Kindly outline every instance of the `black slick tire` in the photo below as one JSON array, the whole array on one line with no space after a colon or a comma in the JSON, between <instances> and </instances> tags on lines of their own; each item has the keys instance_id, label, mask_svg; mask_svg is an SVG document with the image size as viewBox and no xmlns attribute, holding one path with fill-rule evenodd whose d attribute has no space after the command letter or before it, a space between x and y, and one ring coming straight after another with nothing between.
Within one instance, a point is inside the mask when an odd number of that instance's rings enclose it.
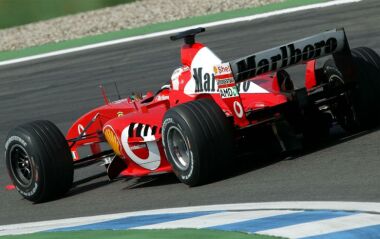
<instances>
[{"instance_id":1,"label":"black slick tire","mask_svg":"<svg viewBox=\"0 0 380 239\"><path fill-rule=\"evenodd\" d=\"M229 162L233 156L233 133L232 124L214 101L210 99L201 99L182 104L167 111L164 117L162 129L163 144L168 161L172 165L174 173L176 174L180 181L190 186L194 186L206 183L219 177L226 171Z\"/></svg>"},{"instance_id":2,"label":"black slick tire","mask_svg":"<svg viewBox=\"0 0 380 239\"><path fill-rule=\"evenodd\" d=\"M356 68L357 80L358 81L357 88L354 89L352 93L353 105L356 112L357 121L361 129L369 129L379 125L380 117L380 56L372 49L365 47L360 47L352 50L353 62Z\"/></svg>"},{"instance_id":3,"label":"black slick tire","mask_svg":"<svg viewBox=\"0 0 380 239\"><path fill-rule=\"evenodd\" d=\"M358 48L352 49L352 59L356 72L356 83L352 90L346 92L348 98L342 102L338 102L337 106L333 107L333 112L339 123L345 129L350 132L354 132L360 130L370 129L380 124L380 100L379 96L380 92L380 56L372 49L365 47L360 47ZM327 78L328 82L331 82L334 77L336 81L345 82L341 73L337 68L332 60L328 60L324 65L324 73Z\"/></svg>"},{"instance_id":4,"label":"black slick tire","mask_svg":"<svg viewBox=\"0 0 380 239\"><path fill-rule=\"evenodd\" d=\"M49 121L36 121L21 125L11 130L8 135L5 145L6 150L5 155L7 169L11 179L19 193L28 200L37 203L43 202L55 199L65 194L71 188L73 180L73 163L72 158L67 141L61 132L54 124Z\"/></svg>"}]
</instances>

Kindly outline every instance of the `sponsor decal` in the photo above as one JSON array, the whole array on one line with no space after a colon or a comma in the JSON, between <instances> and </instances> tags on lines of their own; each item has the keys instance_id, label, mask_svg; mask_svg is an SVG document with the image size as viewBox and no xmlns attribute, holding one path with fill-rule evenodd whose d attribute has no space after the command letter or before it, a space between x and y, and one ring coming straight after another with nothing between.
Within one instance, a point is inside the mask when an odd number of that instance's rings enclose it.
<instances>
[{"instance_id":1,"label":"sponsor decal","mask_svg":"<svg viewBox=\"0 0 380 239\"><path fill-rule=\"evenodd\" d=\"M226 98L231 98L240 96L239 95L238 90L235 85L231 87L222 88L218 91L220 91L220 94L223 99Z\"/></svg>"},{"instance_id":2,"label":"sponsor decal","mask_svg":"<svg viewBox=\"0 0 380 239\"><path fill-rule=\"evenodd\" d=\"M151 126L148 124L135 123L131 123L128 128L128 134L130 138L133 137L140 137L144 139L144 141L154 141L155 139L155 134L157 131L158 126Z\"/></svg>"},{"instance_id":3,"label":"sponsor decal","mask_svg":"<svg viewBox=\"0 0 380 239\"><path fill-rule=\"evenodd\" d=\"M169 100L169 96L167 95L159 95L155 98L159 101Z\"/></svg>"},{"instance_id":4,"label":"sponsor decal","mask_svg":"<svg viewBox=\"0 0 380 239\"><path fill-rule=\"evenodd\" d=\"M108 143L115 153L116 155L120 156L122 155L121 150L121 146L117 136L111 126L106 126L103 131L104 136Z\"/></svg>"},{"instance_id":5,"label":"sponsor decal","mask_svg":"<svg viewBox=\"0 0 380 239\"><path fill-rule=\"evenodd\" d=\"M132 151L140 149L145 148L147 147L145 143L141 143L139 144L135 144L135 145L130 147Z\"/></svg>"},{"instance_id":6,"label":"sponsor decal","mask_svg":"<svg viewBox=\"0 0 380 239\"><path fill-rule=\"evenodd\" d=\"M313 37L308 38L276 48L275 48L261 52L230 62L236 81L241 81L252 78L265 73L277 71L277 70L303 62L330 54L342 49L344 45L344 36L343 31L338 32L334 31L330 31Z\"/></svg>"},{"instance_id":7,"label":"sponsor decal","mask_svg":"<svg viewBox=\"0 0 380 239\"><path fill-rule=\"evenodd\" d=\"M215 73L209 74L211 73L204 73L202 67L193 69L193 79L187 84L192 84L192 80L194 83L194 89L195 90L184 92L188 94L207 93L219 93L218 85L229 84L235 81L232 79L215 80ZM261 87L251 81L246 81L241 83L236 84L239 93L268 93L268 91ZM218 82L222 81L222 83Z\"/></svg>"},{"instance_id":8,"label":"sponsor decal","mask_svg":"<svg viewBox=\"0 0 380 239\"><path fill-rule=\"evenodd\" d=\"M229 74L231 73L231 69L229 63L223 63L217 66L214 66L214 71L215 75L220 75Z\"/></svg>"},{"instance_id":9,"label":"sponsor decal","mask_svg":"<svg viewBox=\"0 0 380 239\"><path fill-rule=\"evenodd\" d=\"M128 102L128 99L122 99L112 102L112 104L120 104L124 102Z\"/></svg>"},{"instance_id":10,"label":"sponsor decal","mask_svg":"<svg viewBox=\"0 0 380 239\"><path fill-rule=\"evenodd\" d=\"M203 68L201 67L197 68L194 68L193 71L193 78L195 81L195 92L216 92L215 75L214 73L211 74L207 72L203 72Z\"/></svg>"},{"instance_id":11,"label":"sponsor decal","mask_svg":"<svg viewBox=\"0 0 380 239\"><path fill-rule=\"evenodd\" d=\"M243 116L243 112L244 113L242 105L239 103L241 102L235 101L233 105L233 107L237 117L240 118L244 117Z\"/></svg>"},{"instance_id":12,"label":"sponsor decal","mask_svg":"<svg viewBox=\"0 0 380 239\"><path fill-rule=\"evenodd\" d=\"M174 120L171 118L166 118L163 123L162 126L162 134L165 135L165 131L167 127L168 124L170 123L174 123ZM165 140L162 141L162 142L165 147Z\"/></svg>"},{"instance_id":13,"label":"sponsor decal","mask_svg":"<svg viewBox=\"0 0 380 239\"><path fill-rule=\"evenodd\" d=\"M29 197L35 194L38 188L38 183L37 185L36 181L31 191L27 192L25 192L20 189L16 186L16 190L21 194L27 197Z\"/></svg>"},{"instance_id":14,"label":"sponsor decal","mask_svg":"<svg viewBox=\"0 0 380 239\"><path fill-rule=\"evenodd\" d=\"M174 123L174 120L171 118L166 118L164 121L162 126L163 130L166 128L169 123Z\"/></svg>"},{"instance_id":15,"label":"sponsor decal","mask_svg":"<svg viewBox=\"0 0 380 239\"><path fill-rule=\"evenodd\" d=\"M117 116L120 117L121 117L125 114L121 111L119 111L118 113L117 111Z\"/></svg>"},{"instance_id":16,"label":"sponsor decal","mask_svg":"<svg viewBox=\"0 0 380 239\"><path fill-rule=\"evenodd\" d=\"M85 128L84 127L82 124L78 124L78 134L81 135ZM83 133L83 135L86 135L86 133Z\"/></svg>"},{"instance_id":17,"label":"sponsor decal","mask_svg":"<svg viewBox=\"0 0 380 239\"><path fill-rule=\"evenodd\" d=\"M150 125L137 123L132 123L122 131L121 138L121 142L124 150L130 159L140 166L146 169L151 170L155 170L160 166L161 162L161 158L157 142L156 143L154 134L158 128L156 126L152 127ZM140 148L135 148L136 144L131 145L129 141L130 137L141 137L146 145L146 149L148 152L147 158L142 158L133 151L139 149L144 148L139 143L138 147Z\"/></svg>"},{"instance_id":18,"label":"sponsor decal","mask_svg":"<svg viewBox=\"0 0 380 239\"><path fill-rule=\"evenodd\" d=\"M9 146L12 141L16 141L20 143L21 143L22 146L26 147L27 145L27 144L23 139L18 136L13 136L9 137L5 144L5 149L8 149Z\"/></svg>"},{"instance_id":19,"label":"sponsor decal","mask_svg":"<svg viewBox=\"0 0 380 239\"><path fill-rule=\"evenodd\" d=\"M214 71L214 66L221 64L221 60L207 47L204 47L198 51L193 60L191 64L191 71L192 77L189 81L185 87L185 94L209 93L213 93L211 92L217 93L217 89Z\"/></svg>"},{"instance_id":20,"label":"sponsor decal","mask_svg":"<svg viewBox=\"0 0 380 239\"><path fill-rule=\"evenodd\" d=\"M233 78L229 78L227 79L222 79L217 81L218 85L218 87L225 85L231 84L235 84L235 80L234 82Z\"/></svg>"},{"instance_id":21,"label":"sponsor decal","mask_svg":"<svg viewBox=\"0 0 380 239\"><path fill-rule=\"evenodd\" d=\"M207 47L203 47L197 54L194 58L191 67L192 78L187 83L184 90L185 94L191 95L194 94L201 94L205 93L212 94L214 93L217 94L219 93L216 76L220 74L225 75L231 74L231 69L228 63L222 63L220 59L210 50ZM240 93L268 93L268 91L256 84L250 81L239 84L237 84L237 88Z\"/></svg>"}]
</instances>

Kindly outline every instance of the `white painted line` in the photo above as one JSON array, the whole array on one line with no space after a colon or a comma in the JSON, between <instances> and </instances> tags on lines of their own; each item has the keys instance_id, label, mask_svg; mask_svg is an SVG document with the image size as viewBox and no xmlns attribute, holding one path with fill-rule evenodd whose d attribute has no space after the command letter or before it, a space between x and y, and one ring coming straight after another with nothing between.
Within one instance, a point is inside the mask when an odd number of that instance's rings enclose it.
<instances>
[{"instance_id":1,"label":"white painted line","mask_svg":"<svg viewBox=\"0 0 380 239\"><path fill-rule=\"evenodd\" d=\"M257 234L285 237L286 238L298 238L309 237L324 234L337 232L342 231L355 229L363 227L371 226L380 224L380 215L368 214L356 214L353 215L331 219L317 221L279 228L257 232Z\"/></svg>"},{"instance_id":2,"label":"white painted line","mask_svg":"<svg viewBox=\"0 0 380 239\"><path fill-rule=\"evenodd\" d=\"M73 218L56 220L26 223L7 225L0 226L0 236L5 235L22 234L61 228L89 224L122 218L133 216L150 215L154 215L168 213L182 213L199 211L230 210L329 210L350 211L371 212L380 214L380 203L352 202L314 202L296 201L294 202L274 202L254 203L232 204L227 204L204 206L187 207L163 209L144 211L132 212L113 214L94 216Z\"/></svg>"},{"instance_id":3,"label":"white painted line","mask_svg":"<svg viewBox=\"0 0 380 239\"><path fill-rule=\"evenodd\" d=\"M138 227L132 229L164 229L187 228L204 228L233 223L243 222L244 221L262 218L287 214L291 213L302 212L304 211L277 210L267 210L263 211L251 211L229 212L225 212L208 215L191 218L156 224Z\"/></svg>"},{"instance_id":4,"label":"white painted line","mask_svg":"<svg viewBox=\"0 0 380 239\"><path fill-rule=\"evenodd\" d=\"M167 35L199 27L211 27L235 23L260 19L266 18L274 16L292 13L302 11L328 7L345 4L353 3L363 1L361 0L335 0L333 1L320 3L297 7L274 11L266 13L258 14L242 17L202 24L179 28L171 30L164 31L126 38L99 43L78 47L71 48L47 53L26 57L10 60L0 62L0 66L9 65L38 59L56 56L65 54L87 50L97 48L113 45L129 42L145 39L157 37Z\"/></svg>"}]
</instances>

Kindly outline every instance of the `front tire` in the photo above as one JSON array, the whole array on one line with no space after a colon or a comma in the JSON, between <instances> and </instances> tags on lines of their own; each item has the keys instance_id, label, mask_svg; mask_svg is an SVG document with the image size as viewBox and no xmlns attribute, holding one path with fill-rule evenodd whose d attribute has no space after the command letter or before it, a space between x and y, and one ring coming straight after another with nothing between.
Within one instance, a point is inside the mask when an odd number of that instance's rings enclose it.
<instances>
[{"instance_id":1,"label":"front tire","mask_svg":"<svg viewBox=\"0 0 380 239\"><path fill-rule=\"evenodd\" d=\"M187 185L192 186L203 184L219 176L226 168L229 161L233 156L233 134L232 125L223 112L215 102L210 99L202 99L182 104L167 111L164 117L162 129L163 144L167 158L179 180Z\"/></svg>"},{"instance_id":2,"label":"front tire","mask_svg":"<svg viewBox=\"0 0 380 239\"><path fill-rule=\"evenodd\" d=\"M28 200L33 202L38 203L54 199L64 194L71 188L73 180L73 166L72 157L66 139L56 126L49 121L36 121L18 126L9 132L5 146L6 148L5 157L8 172L16 188L21 195Z\"/></svg>"}]
</instances>

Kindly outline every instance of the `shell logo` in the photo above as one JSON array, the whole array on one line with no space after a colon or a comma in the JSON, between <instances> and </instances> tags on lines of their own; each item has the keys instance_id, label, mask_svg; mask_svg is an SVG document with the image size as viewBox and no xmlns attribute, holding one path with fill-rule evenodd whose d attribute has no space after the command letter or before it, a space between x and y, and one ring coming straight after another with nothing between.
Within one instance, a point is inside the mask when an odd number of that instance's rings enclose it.
<instances>
[{"instance_id":1,"label":"shell logo","mask_svg":"<svg viewBox=\"0 0 380 239\"><path fill-rule=\"evenodd\" d=\"M213 68L214 73L217 74L218 73L218 69L215 65Z\"/></svg>"},{"instance_id":2,"label":"shell logo","mask_svg":"<svg viewBox=\"0 0 380 239\"><path fill-rule=\"evenodd\" d=\"M116 135L111 127L105 127L103 131L104 136L108 143L115 153L116 155L121 156L121 147L118 139Z\"/></svg>"}]
</instances>

